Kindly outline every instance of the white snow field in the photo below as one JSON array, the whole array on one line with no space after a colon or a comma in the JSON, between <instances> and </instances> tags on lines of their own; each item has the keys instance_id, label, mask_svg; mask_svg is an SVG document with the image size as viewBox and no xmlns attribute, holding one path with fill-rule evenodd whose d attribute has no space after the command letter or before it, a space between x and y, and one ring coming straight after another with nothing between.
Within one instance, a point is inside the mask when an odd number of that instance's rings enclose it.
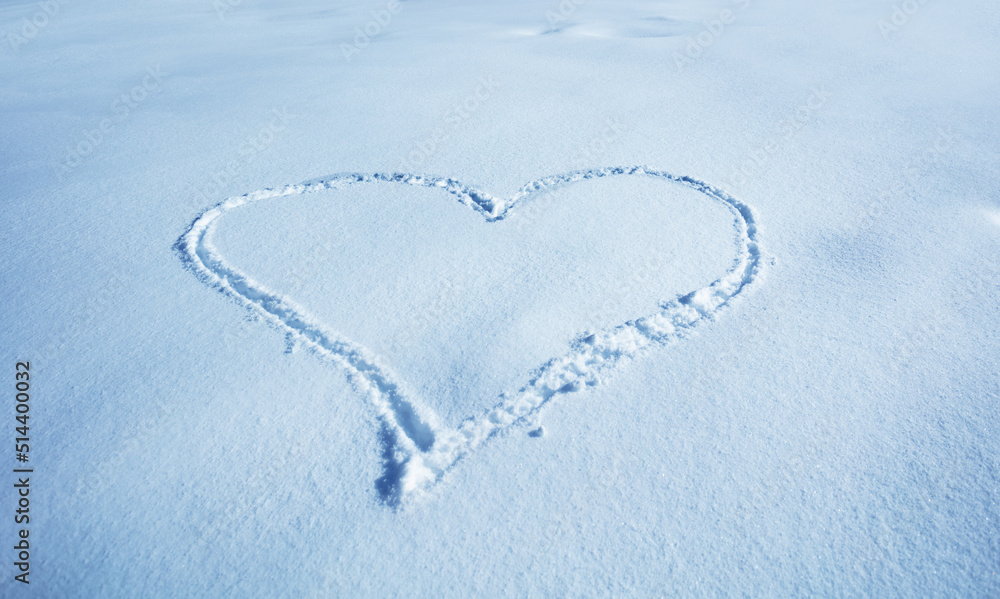
<instances>
[{"instance_id":1,"label":"white snow field","mask_svg":"<svg viewBox=\"0 0 1000 599\"><path fill-rule=\"evenodd\" d=\"M8 383L0 445L5 474L0 534L3 597L719 597L1000 597L1000 5L994 0L855 0L827 3L762 0L369 1L181 0L166 2L38 0L0 4L0 174L3 184L1 345ZM15 365L31 361L29 461L15 461ZM17 468L31 467L30 524L15 523ZM22 584L15 545L23 527L30 527L30 584Z\"/></svg>"}]
</instances>

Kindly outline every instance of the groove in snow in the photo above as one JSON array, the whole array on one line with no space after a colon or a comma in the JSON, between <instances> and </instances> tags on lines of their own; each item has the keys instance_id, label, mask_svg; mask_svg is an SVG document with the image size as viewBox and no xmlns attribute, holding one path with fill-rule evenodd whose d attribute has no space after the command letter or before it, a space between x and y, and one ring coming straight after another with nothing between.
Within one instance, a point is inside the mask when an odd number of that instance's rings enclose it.
<instances>
[{"instance_id":1,"label":"groove in snow","mask_svg":"<svg viewBox=\"0 0 1000 599\"><path fill-rule=\"evenodd\" d=\"M494 435L533 414L554 397L597 384L601 374L650 347L685 337L694 326L711 318L756 279L762 266L756 223L749 206L709 184L691 178L635 166L576 171L532 181L504 201L453 179L401 173L341 174L276 189L266 189L227 199L199 215L174 245L185 265L203 281L265 318L292 339L345 369L374 405L381 421L380 441L383 447L384 474L375 485L383 501L396 507L425 495L460 459ZM444 427L431 409L406 395L387 367L368 351L327 328L294 302L271 291L228 264L211 243L211 232L224 213L263 200L369 183L391 183L443 189L457 197L458 201L483 215L489 223L505 219L517 205L542 192L581 181L610 176L642 176L658 178L685 185L728 207L734 216L738 234L738 253L730 269L713 283L663 304L658 312L579 339L571 345L567 353L544 364L524 387L502 399L485 413L467 419L456 428Z\"/></svg>"}]
</instances>

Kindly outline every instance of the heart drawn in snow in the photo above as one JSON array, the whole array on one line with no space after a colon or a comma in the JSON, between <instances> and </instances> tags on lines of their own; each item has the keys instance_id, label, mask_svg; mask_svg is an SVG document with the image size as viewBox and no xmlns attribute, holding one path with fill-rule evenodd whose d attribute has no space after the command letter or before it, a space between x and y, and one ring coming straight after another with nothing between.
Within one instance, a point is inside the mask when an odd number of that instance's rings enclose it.
<instances>
[{"instance_id":1,"label":"heart drawn in snow","mask_svg":"<svg viewBox=\"0 0 1000 599\"><path fill-rule=\"evenodd\" d=\"M697 180L641 167L617 167L572 172L533 181L505 200L450 179L400 173L384 174L340 174L277 189L264 189L228 199L200 214L174 245L185 265L205 283L226 294L320 356L344 368L375 406L382 428L384 473L375 485L383 501L395 507L425 495L459 460L496 434L538 412L551 398L597 384L601 375L648 348L682 338L697 324L709 320L754 280L762 267L755 220L748 206L719 189ZM515 208L537 196L585 180L625 176L654 178L691 188L709 200L729 208L737 231L737 255L728 271L710 284L662 303L657 312L572 341L565 353L538 367L528 383L514 393L501 395L497 403L483 413L468 418L455 428L445 426L432 409L410 396L388 368L373 353L329 329L290 299L273 292L226 262L212 243L212 231L225 213L260 201L364 184L393 184L442 189L492 223L516 216Z\"/></svg>"}]
</instances>

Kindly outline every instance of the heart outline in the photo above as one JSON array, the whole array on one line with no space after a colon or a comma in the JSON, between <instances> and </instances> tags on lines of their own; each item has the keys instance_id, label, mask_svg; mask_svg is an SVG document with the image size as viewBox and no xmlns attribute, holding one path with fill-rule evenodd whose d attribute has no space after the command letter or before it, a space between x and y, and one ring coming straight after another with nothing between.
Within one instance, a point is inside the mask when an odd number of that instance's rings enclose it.
<instances>
[{"instance_id":1,"label":"heart outline","mask_svg":"<svg viewBox=\"0 0 1000 599\"><path fill-rule=\"evenodd\" d=\"M200 280L260 316L298 342L341 367L375 406L381 425L379 435L383 448L384 473L375 484L385 504L396 508L424 496L463 457L495 435L536 413L554 397L598 384L599 376L655 345L663 345L686 336L699 323L710 319L757 278L763 268L756 221L750 207L722 190L699 180L639 166L574 171L531 181L505 201L451 178L401 173L337 174L275 189L267 188L227 199L199 214L174 245L184 265ZM227 212L259 201L367 183L394 183L443 189L490 222L503 221L515 207L541 192L586 180L614 176L650 176L687 186L725 205L734 216L739 235L737 258L723 276L704 287L662 303L659 312L574 340L567 353L540 366L526 385L477 417L470 417L453 429L444 426L430 408L411 398L387 367L365 348L327 328L291 299L278 295L226 263L212 244L212 234L219 219Z\"/></svg>"}]
</instances>

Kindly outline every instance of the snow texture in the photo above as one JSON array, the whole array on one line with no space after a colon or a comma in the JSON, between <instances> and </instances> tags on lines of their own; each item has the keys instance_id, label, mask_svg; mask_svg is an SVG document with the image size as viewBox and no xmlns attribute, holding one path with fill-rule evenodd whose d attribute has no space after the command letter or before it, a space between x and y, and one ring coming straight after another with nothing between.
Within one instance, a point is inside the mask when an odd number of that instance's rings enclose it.
<instances>
[{"instance_id":1,"label":"snow texture","mask_svg":"<svg viewBox=\"0 0 1000 599\"><path fill-rule=\"evenodd\" d=\"M996 0L847 0L830 4L787 0L365 0L174 0L170 2L12 0L0 3L1 352L8 383L4 413L1 597L998 597L1000 585L1000 11ZM14 581L14 363L31 361L31 585Z\"/></svg>"},{"instance_id":2,"label":"snow texture","mask_svg":"<svg viewBox=\"0 0 1000 599\"><path fill-rule=\"evenodd\" d=\"M720 190L699 181L639 167L590 169L530 182L505 202L453 180L411 174L337 175L304 184L257 191L227 200L201 214L176 244L182 259L200 278L253 310L288 334L291 341L302 343L349 371L375 406L382 422L382 454L388 457L378 487L383 500L392 506L425 494L459 459L493 435L530 416L556 395L574 392L596 384L601 373L647 348L652 343L663 344L685 336L697 323L710 318L755 279L761 268L756 225L749 207ZM217 222L225 213L259 201L364 183L393 183L440 188L456 196L462 204L481 212L490 223L503 220L507 213L534 196L577 182L612 176L650 176L686 185L729 207L736 219L739 243L738 257L728 272L711 284L665 303L659 312L601 332L588 334L575 342L568 353L541 366L529 383L482 415L465 421L456 430L444 428L431 409L408 397L401 386L372 353L331 331L288 298L279 296L225 262L212 245L211 237Z\"/></svg>"}]
</instances>

